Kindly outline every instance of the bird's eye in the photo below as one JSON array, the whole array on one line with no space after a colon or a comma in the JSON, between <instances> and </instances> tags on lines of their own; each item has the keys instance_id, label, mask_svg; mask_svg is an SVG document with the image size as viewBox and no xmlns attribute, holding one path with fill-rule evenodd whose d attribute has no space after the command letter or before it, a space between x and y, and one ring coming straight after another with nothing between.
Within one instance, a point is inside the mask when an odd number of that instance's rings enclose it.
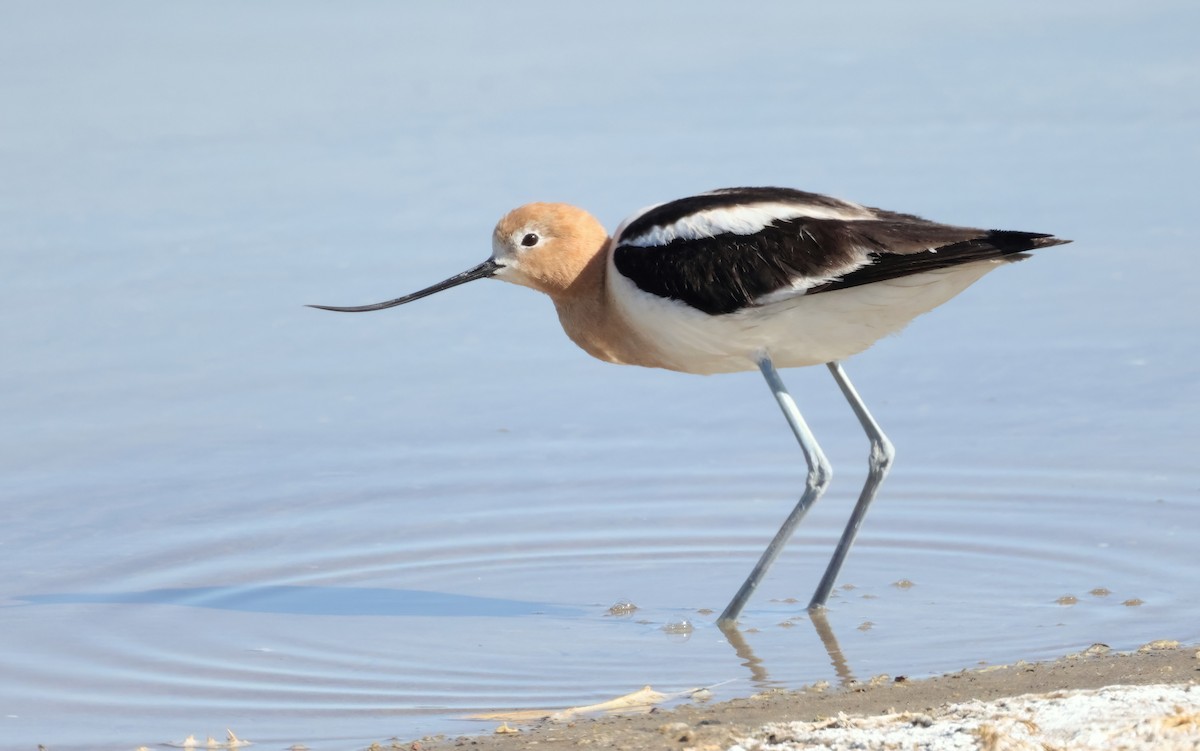
<instances>
[{"instance_id":1,"label":"bird's eye","mask_svg":"<svg viewBox=\"0 0 1200 751\"><path fill-rule=\"evenodd\" d=\"M534 233L528 233L521 239L521 245L525 247L531 247L537 244L540 239L538 235Z\"/></svg>"}]
</instances>

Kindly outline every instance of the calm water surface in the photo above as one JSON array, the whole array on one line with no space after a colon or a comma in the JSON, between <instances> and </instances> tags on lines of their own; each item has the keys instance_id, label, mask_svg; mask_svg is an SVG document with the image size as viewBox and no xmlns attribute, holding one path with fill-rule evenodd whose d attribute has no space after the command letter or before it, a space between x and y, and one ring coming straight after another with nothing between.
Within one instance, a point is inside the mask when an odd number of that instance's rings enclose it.
<instances>
[{"instance_id":1,"label":"calm water surface","mask_svg":"<svg viewBox=\"0 0 1200 751\"><path fill-rule=\"evenodd\" d=\"M1192 324L1200 310L1192 292L1200 57L1190 37L1200 18L1189 3L1012 5L986 12L936 4L850 11L794 5L731 18L721 5L655 10L627 3L590 11L547 5L345 9L292 3L218 6L7 6L0 21L0 210L3 259L0 391L0 748L124 749L234 731L264 748L348 749L393 736L488 731L471 712L590 704L649 684L667 693L711 684L720 699L784 687L1060 656L1099 641L1124 650L1158 638L1200 640L1196 537L1200 524L1200 366ZM740 633L727 637L713 623L796 498L804 472L798 449L757 373L700 378L591 361L561 334L548 301L522 288L482 281L388 313L347 317L302 308L303 303L355 304L396 297L480 262L497 216L528 199L587 204L610 228L634 208L703 189L736 184L788 184L952 222L1057 233L1076 242L991 275L958 299L846 365L898 449L898 460L848 562L821 632L803 612L865 473L866 439L823 368L783 373L836 467L833 489L806 521L745 612ZM607 614L621 600L639 606L629 617Z\"/></svg>"}]
</instances>

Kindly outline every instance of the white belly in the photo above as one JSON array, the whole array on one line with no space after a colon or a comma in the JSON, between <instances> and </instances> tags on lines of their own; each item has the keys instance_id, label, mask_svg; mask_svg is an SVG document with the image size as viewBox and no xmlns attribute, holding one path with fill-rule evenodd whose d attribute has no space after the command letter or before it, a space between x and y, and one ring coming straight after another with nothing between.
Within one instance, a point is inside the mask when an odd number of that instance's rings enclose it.
<instances>
[{"instance_id":1,"label":"white belly","mask_svg":"<svg viewBox=\"0 0 1200 751\"><path fill-rule=\"evenodd\" d=\"M769 355L777 367L799 367L840 360L863 351L884 336L900 331L913 319L950 299L1005 261L982 261L850 288L798 297L726 315L709 315L679 302L645 293L610 266L609 291L625 319L654 351L654 357L669 369L700 374L754 370L763 353Z\"/></svg>"}]
</instances>

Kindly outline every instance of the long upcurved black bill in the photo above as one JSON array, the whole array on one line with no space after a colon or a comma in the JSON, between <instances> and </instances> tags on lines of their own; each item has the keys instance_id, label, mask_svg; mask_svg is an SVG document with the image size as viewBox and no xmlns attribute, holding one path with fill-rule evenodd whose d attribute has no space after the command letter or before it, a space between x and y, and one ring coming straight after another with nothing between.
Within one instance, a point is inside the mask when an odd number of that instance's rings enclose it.
<instances>
[{"instance_id":1,"label":"long upcurved black bill","mask_svg":"<svg viewBox=\"0 0 1200 751\"><path fill-rule=\"evenodd\" d=\"M408 295L388 301L369 305L344 307L338 306L308 305L308 307L339 312L363 312L380 310L404 304L433 294L474 280L493 276L502 267L490 258L488 260L470 269L429 287Z\"/></svg>"}]
</instances>

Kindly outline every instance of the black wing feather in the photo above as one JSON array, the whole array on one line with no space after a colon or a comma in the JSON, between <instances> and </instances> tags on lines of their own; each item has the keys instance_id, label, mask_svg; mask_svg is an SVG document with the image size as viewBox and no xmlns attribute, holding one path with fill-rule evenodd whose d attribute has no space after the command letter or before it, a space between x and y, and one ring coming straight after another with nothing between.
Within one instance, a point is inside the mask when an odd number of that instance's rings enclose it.
<instances>
[{"instance_id":1,"label":"black wing feather","mask_svg":"<svg viewBox=\"0 0 1200 751\"><path fill-rule=\"evenodd\" d=\"M619 246L614 250L614 262L618 271L630 279L643 291L662 297L679 300L704 312L715 315L731 313L751 305L757 298L791 285L796 278L826 276L820 272L834 264L844 266L854 261L855 251L806 232L794 222L777 222L752 235L725 234L695 239L677 239L665 245L647 247ZM813 230L823 235L819 228Z\"/></svg>"},{"instance_id":2,"label":"black wing feather","mask_svg":"<svg viewBox=\"0 0 1200 751\"><path fill-rule=\"evenodd\" d=\"M1047 234L997 230L990 230L972 238L930 249L913 252L900 252L876 251L871 254L871 263L827 282L810 288L806 291L807 295L844 289L983 260L1020 260L1030 250L1062 244L1069 242Z\"/></svg>"},{"instance_id":3,"label":"black wing feather","mask_svg":"<svg viewBox=\"0 0 1200 751\"><path fill-rule=\"evenodd\" d=\"M804 218L777 220L751 236L728 233L693 239L677 238L664 245L645 247L620 245L613 251L616 269L644 292L675 300L712 315L728 314L757 304L760 299L809 278L813 283L804 294L828 292L981 260L1014 257L1023 252L1066 242L1045 234L965 228L939 224L906 215L878 211L883 219L850 221ZM658 209L670 209L649 221L642 230L676 221L688 214L672 203ZM624 237L637 236L632 230L657 209L639 218L622 233Z\"/></svg>"}]
</instances>

